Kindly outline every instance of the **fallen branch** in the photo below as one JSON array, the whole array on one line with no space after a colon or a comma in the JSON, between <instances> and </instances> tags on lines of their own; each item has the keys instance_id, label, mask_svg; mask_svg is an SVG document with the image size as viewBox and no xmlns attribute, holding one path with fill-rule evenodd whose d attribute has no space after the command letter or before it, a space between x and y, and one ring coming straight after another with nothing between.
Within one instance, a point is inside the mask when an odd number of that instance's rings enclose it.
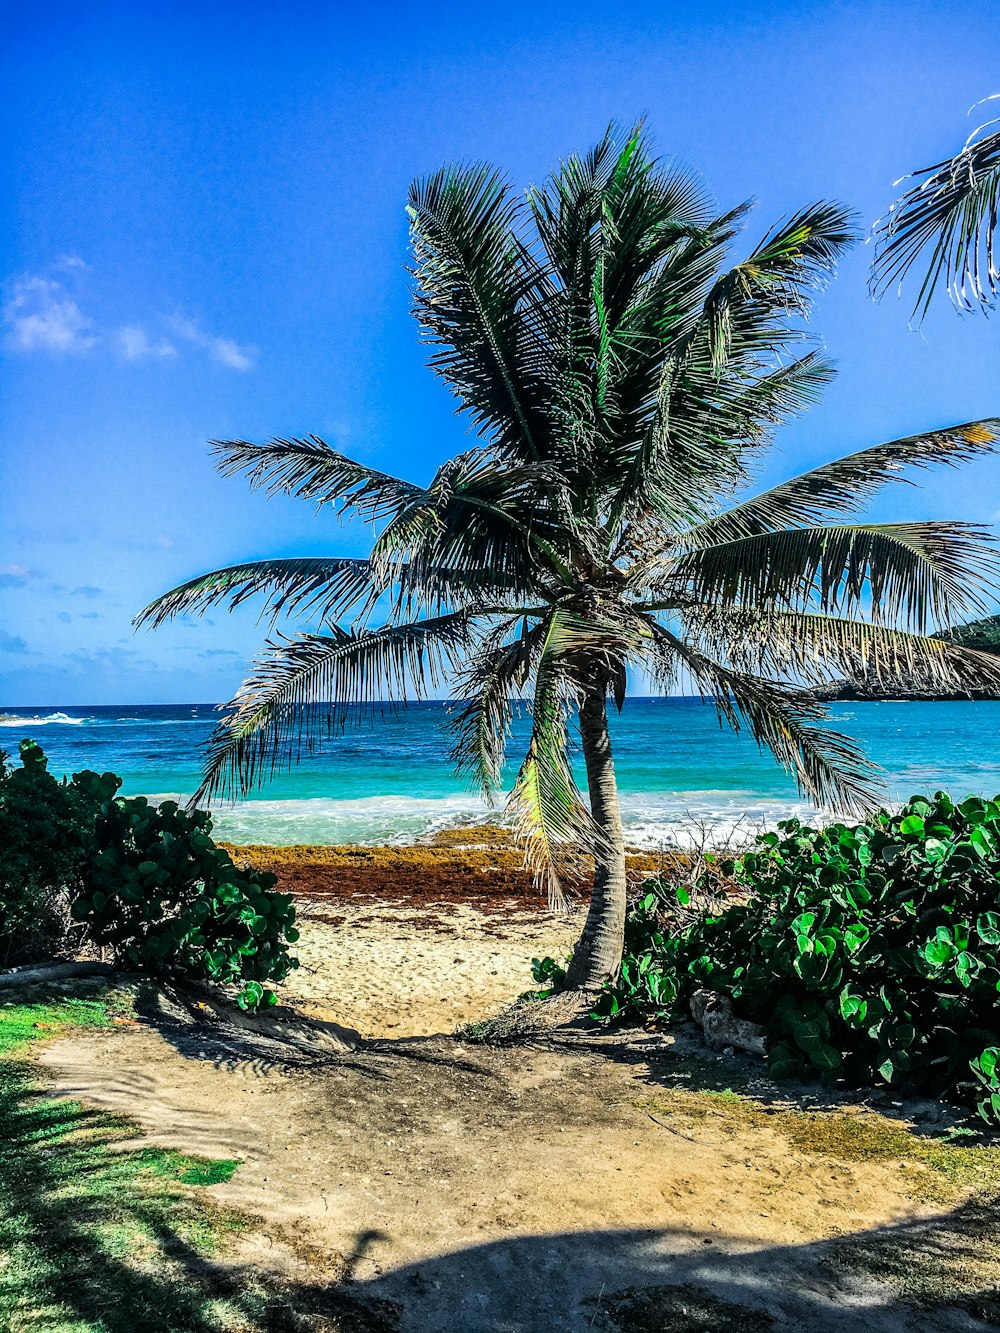
<instances>
[{"instance_id":1,"label":"fallen branch","mask_svg":"<svg viewBox=\"0 0 1000 1333\"><path fill-rule=\"evenodd\" d=\"M24 966L0 973L0 989L79 977L102 976L110 976L116 969L109 963L76 961L77 962L56 963Z\"/></svg>"}]
</instances>

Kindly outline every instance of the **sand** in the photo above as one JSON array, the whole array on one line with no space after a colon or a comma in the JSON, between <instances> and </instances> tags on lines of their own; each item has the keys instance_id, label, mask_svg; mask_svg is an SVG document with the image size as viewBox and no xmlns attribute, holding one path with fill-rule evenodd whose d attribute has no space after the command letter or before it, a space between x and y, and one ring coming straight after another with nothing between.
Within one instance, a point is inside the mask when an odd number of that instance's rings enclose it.
<instances>
[{"instance_id":1,"label":"sand","mask_svg":"<svg viewBox=\"0 0 1000 1333\"><path fill-rule=\"evenodd\" d=\"M486 1049L446 1036L456 1025L487 1016L527 987L531 955L566 954L582 915L550 915L512 866L486 847L471 855L432 849L318 849L295 856L262 848L246 854L309 893L301 901L301 968L282 995L377 1040L329 1064L300 1070L226 1055L202 1037L161 1024L86 1033L53 1043L41 1055L55 1090L138 1120L150 1142L242 1162L231 1181L213 1188L212 1197L258 1218L231 1263L250 1265L283 1285L290 1304L322 1294L332 1321L301 1325L336 1333L374 1329L406 1333L576 1333L608 1327L601 1305L626 1288L687 1284L774 1317L774 1327L811 1333L973 1329L965 1314L939 1309L931 1319L897 1304L894 1290L829 1266L838 1238L859 1236L877 1246L940 1210L928 1168L890 1161L841 1161L798 1147L775 1125L750 1127L719 1104L692 1118L671 1088L750 1086L762 1075L752 1060L703 1051L693 1040L633 1031L607 1041L569 1034L539 1048Z\"/></svg>"},{"instance_id":2,"label":"sand","mask_svg":"<svg viewBox=\"0 0 1000 1333\"><path fill-rule=\"evenodd\" d=\"M278 874L283 890L296 892L301 938L295 949L301 965L282 986L282 996L313 1014L345 1024L368 1037L446 1035L459 1026L486 1018L533 986L531 958L550 956L564 963L581 930L585 913L584 898L576 896L568 913L552 913L505 836L489 829L448 834L427 846L392 848L356 847L232 848L236 858ZM663 867L663 856L637 853L628 858L633 884Z\"/></svg>"}]
</instances>

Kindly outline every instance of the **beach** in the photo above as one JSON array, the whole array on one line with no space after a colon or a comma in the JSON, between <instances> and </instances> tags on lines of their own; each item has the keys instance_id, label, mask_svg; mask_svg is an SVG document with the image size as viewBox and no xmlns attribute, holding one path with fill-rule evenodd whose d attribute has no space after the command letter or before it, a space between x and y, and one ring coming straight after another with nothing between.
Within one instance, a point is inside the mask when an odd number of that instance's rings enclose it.
<instances>
[{"instance_id":1,"label":"beach","mask_svg":"<svg viewBox=\"0 0 1000 1333\"><path fill-rule=\"evenodd\" d=\"M293 950L301 964L280 987L281 998L317 1017L336 1021L372 1038L446 1034L465 1024L485 1019L532 987L531 958L550 956L564 963L581 930L586 908L585 882L570 883L570 911L554 914L524 866L523 857L497 829L483 828L440 835L423 845L408 847L232 846L234 859L277 874L282 891L295 893L300 939ZM660 854L635 851L628 858L632 887L663 869L670 859Z\"/></svg>"}]
</instances>

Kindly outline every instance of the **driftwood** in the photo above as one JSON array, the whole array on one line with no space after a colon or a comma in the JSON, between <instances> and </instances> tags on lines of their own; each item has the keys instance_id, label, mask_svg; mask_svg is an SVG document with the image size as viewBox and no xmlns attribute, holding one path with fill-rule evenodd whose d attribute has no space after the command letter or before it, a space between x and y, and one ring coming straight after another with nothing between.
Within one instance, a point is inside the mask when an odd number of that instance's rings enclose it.
<instances>
[{"instance_id":1,"label":"driftwood","mask_svg":"<svg viewBox=\"0 0 1000 1333\"><path fill-rule=\"evenodd\" d=\"M763 1026L735 1016L730 997L705 989L699 989L691 997L690 1006L692 1017L703 1029L706 1042L712 1049L721 1050L729 1047L762 1057L766 1052Z\"/></svg>"},{"instance_id":2,"label":"driftwood","mask_svg":"<svg viewBox=\"0 0 1000 1333\"><path fill-rule=\"evenodd\" d=\"M94 961L75 961L71 962L24 966L0 973L0 989L56 981L73 978L97 976L109 976L116 970L111 964Z\"/></svg>"}]
</instances>

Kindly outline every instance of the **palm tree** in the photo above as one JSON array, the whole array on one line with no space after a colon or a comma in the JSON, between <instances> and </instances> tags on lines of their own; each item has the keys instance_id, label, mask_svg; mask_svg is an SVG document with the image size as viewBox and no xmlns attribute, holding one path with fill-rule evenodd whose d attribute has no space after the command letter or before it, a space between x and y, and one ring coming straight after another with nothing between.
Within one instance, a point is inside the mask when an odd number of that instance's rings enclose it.
<instances>
[{"instance_id":1,"label":"palm tree","mask_svg":"<svg viewBox=\"0 0 1000 1333\"><path fill-rule=\"evenodd\" d=\"M943 284L959 310L989 310L1000 291L1000 276L995 257L995 244L1000 216L1000 132L997 119L976 127L958 154L900 179L915 181L875 225L876 254L872 275L872 292L878 297L900 283L923 255L928 263L914 307L914 315L923 318L935 291Z\"/></svg>"},{"instance_id":2,"label":"palm tree","mask_svg":"<svg viewBox=\"0 0 1000 1333\"><path fill-rule=\"evenodd\" d=\"M335 721L382 700L402 701L451 684L453 760L488 796L498 793L515 701L530 694L533 730L508 801L515 829L554 906L581 851L593 855L593 899L568 980L576 987L596 988L620 966L626 901L625 852L608 721L608 700L622 708L629 674L638 670L661 689L692 682L734 730L744 724L817 802L864 808L878 795L875 772L852 741L824 727L824 711L807 687L847 671L918 677L949 689L1000 682L998 659L925 637L931 627L980 602L994 560L984 533L958 522L845 523L843 519L908 464L956 463L995 447L1000 419L972 423L877 445L739 501L776 425L810 405L833 372L796 322L852 237L850 216L836 203L808 206L772 230L748 257L725 271L722 265L747 206L717 216L697 176L653 158L643 128L608 132L586 157L569 157L544 185L519 197L491 166L449 166L411 186L414 307L436 373L449 385L478 440L474 446L441 466L428 486L407 482L346 458L319 438L216 442L222 473L372 521L378 531L369 558L269 559L215 571L168 591L138 617L148 624L261 595L270 614L296 614L323 631L272 638L213 735L199 797L243 793L317 742ZM576 728L581 745L590 803L573 780L569 732Z\"/></svg>"}]
</instances>

